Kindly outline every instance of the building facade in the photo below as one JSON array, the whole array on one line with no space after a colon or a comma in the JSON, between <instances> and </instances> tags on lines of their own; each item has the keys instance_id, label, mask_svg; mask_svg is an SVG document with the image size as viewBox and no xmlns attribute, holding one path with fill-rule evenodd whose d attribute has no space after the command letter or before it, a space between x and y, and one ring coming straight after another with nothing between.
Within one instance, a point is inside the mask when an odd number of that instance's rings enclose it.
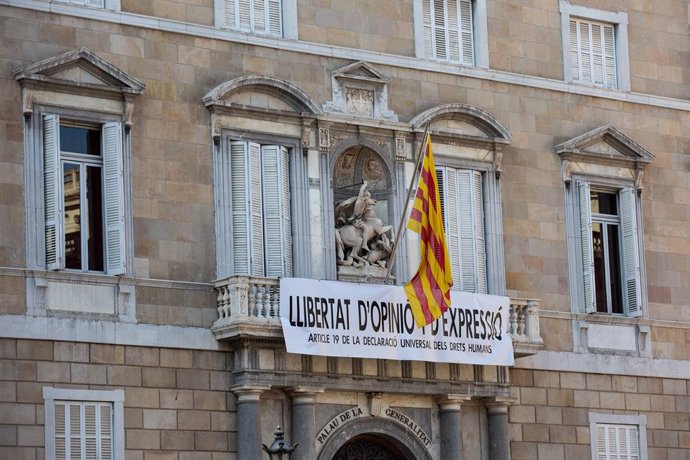
<instances>
[{"instance_id":1,"label":"building facade","mask_svg":"<svg viewBox=\"0 0 690 460\"><path fill-rule=\"evenodd\" d=\"M690 459L690 286L690 47L690 3L678 0L423 0L352 2L305 0L0 0L0 458L205 459L260 459L278 424L297 447L295 459ZM381 283L380 271L338 255L337 205L367 183L382 224L398 226L426 126L432 135L456 289L510 297L510 333L516 357L515 367L288 354L278 316L280 277ZM398 250L393 272L397 284L409 279L417 265L419 240L408 232Z\"/></svg>"}]
</instances>

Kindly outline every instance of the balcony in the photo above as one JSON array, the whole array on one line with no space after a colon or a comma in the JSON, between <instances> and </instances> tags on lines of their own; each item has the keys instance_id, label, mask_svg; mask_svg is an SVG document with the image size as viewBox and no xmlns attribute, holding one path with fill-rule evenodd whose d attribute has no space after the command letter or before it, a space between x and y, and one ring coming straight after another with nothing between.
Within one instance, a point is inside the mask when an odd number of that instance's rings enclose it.
<instances>
[{"instance_id":1,"label":"balcony","mask_svg":"<svg viewBox=\"0 0 690 460\"><path fill-rule=\"evenodd\" d=\"M214 282L214 286L217 293L217 308L219 317L212 326L212 331L218 340L250 338L278 339L282 340L283 336L279 317L280 311L279 279L245 276L231 276ZM510 299L509 332L513 342L515 358L532 355L543 347L543 341L540 335L539 318L539 301L535 299Z\"/></svg>"}]
</instances>

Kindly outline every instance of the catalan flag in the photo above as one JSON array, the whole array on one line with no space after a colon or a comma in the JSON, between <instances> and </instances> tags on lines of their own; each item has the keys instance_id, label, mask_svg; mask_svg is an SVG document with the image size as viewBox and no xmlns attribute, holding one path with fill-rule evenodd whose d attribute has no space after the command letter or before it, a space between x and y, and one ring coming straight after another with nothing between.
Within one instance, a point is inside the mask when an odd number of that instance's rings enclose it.
<instances>
[{"instance_id":1,"label":"catalan flag","mask_svg":"<svg viewBox=\"0 0 690 460\"><path fill-rule=\"evenodd\" d=\"M408 228L416 233L420 234L421 242L421 260L417 271L413 278L404 287L414 315L415 321L419 328L429 324L442 315L450 307L450 289L452 285L452 277L444 230L438 185L430 135L427 135L426 144L422 168L414 204L408 223Z\"/></svg>"}]
</instances>

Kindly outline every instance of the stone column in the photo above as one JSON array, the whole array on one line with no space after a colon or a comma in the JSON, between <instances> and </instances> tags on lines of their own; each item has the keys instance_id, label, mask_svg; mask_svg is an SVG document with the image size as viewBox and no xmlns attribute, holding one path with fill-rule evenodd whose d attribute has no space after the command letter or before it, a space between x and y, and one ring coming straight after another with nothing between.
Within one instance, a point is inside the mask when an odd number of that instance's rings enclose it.
<instances>
[{"instance_id":1,"label":"stone column","mask_svg":"<svg viewBox=\"0 0 690 460\"><path fill-rule=\"evenodd\" d=\"M486 403L488 418L489 446L489 458L492 460L510 460L511 456L510 451L510 442L508 428L508 408L512 399L506 398L495 398Z\"/></svg>"},{"instance_id":2,"label":"stone column","mask_svg":"<svg viewBox=\"0 0 690 460\"><path fill-rule=\"evenodd\" d=\"M263 460L263 455L261 434L262 432L261 422L260 397L261 393L270 389L270 387L265 385L237 385L230 388L237 398L237 458L245 460ZM267 443L270 445L271 440Z\"/></svg>"},{"instance_id":3,"label":"stone column","mask_svg":"<svg viewBox=\"0 0 690 460\"><path fill-rule=\"evenodd\" d=\"M458 395L445 395L437 400L440 411L440 444L441 460L462 460L462 437L461 410L462 402L469 400L471 397Z\"/></svg>"},{"instance_id":4,"label":"stone column","mask_svg":"<svg viewBox=\"0 0 690 460\"><path fill-rule=\"evenodd\" d=\"M292 398L292 432L290 441L293 445L299 443L298 447L294 452L291 458L294 460L313 460L316 456L315 442L316 434L315 411L315 398L316 394L323 392L324 388L301 386L290 388L289 392Z\"/></svg>"}]
</instances>

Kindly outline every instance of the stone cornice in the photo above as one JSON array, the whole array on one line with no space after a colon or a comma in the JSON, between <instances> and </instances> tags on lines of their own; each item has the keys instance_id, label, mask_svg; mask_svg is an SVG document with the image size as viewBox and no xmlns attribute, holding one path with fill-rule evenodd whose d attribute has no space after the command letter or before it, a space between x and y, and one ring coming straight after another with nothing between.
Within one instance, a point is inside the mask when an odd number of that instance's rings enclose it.
<instances>
[{"instance_id":1,"label":"stone cornice","mask_svg":"<svg viewBox=\"0 0 690 460\"><path fill-rule=\"evenodd\" d=\"M511 73L503 71L463 66L410 57L298 41L257 36L199 25L128 13L116 12L34 0L0 0L0 5L4 5L96 20L200 37L222 40L316 55L358 61L366 61L371 64L376 64L448 74L566 93L627 102L632 103L685 111L690 111L690 101L686 100L575 84L557 80Z\"/></svg>"}]
</instances>

